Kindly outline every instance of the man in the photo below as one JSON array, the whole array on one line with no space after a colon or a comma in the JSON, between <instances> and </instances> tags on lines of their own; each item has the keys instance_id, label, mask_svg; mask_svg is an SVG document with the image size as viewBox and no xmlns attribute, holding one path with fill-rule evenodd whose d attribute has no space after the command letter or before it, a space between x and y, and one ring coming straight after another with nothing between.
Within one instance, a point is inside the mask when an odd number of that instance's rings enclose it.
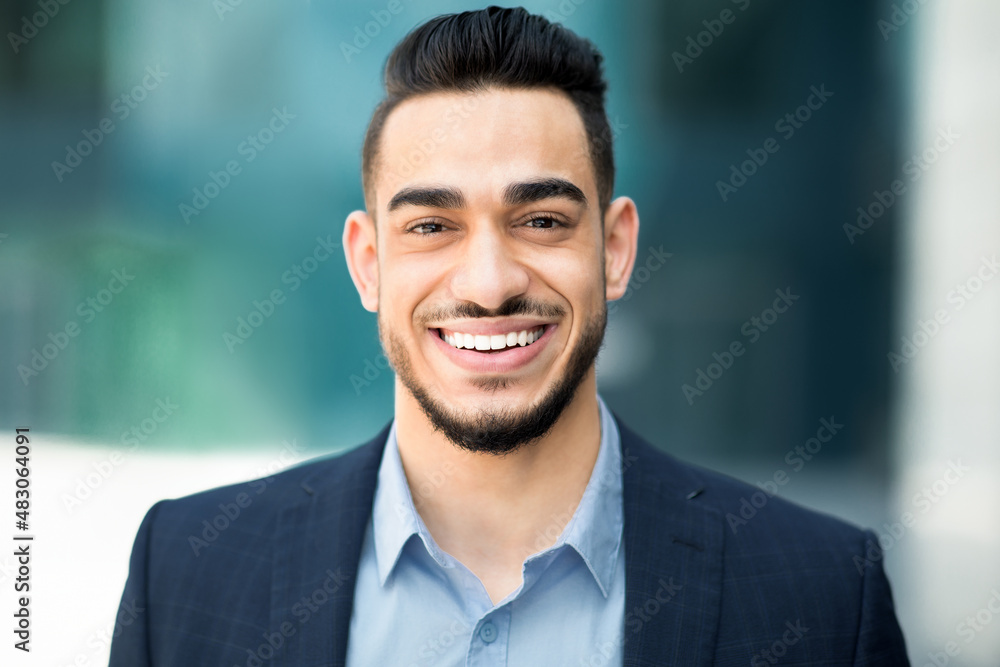
<instances>
[{"instance_id":1,"label":"man","mask_svg":"<svg viewBox=\"0 0 1000 667\"><path fill-rule=\"evenodd\" d=\"M111 665L712 665L747 664L907 665L882 563L865 552L874 535L773 497L742 525L725 521L756 488L676 461L632 433L597 396L594 364L606 325L606 302L622 297L635 259L639 221L633 200L612 197L614 172L600 55L589 42L525 10L492 8L433 19L406 37L389 56L385 100L374 113L363 149L365 210L349 214L343 235L347 264L365 309L378 313L379 336L396 373L395 418L367 444L336 458L311 463L271 478L155 505L139 529L122 604L141 611L113 642ZM212 525L212 542L199 538Z\"/></svg>"}]
</instances>

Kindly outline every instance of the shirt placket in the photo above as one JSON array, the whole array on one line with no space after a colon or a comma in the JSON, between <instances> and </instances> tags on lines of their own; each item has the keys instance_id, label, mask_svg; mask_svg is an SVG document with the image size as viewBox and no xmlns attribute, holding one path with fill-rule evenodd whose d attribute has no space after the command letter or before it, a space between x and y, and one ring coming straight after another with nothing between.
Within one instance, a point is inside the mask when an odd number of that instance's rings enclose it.
<instances>
[{"instance_id":1,"label":"shirt placket","mask_svg":"<svg viewBox=\"0 0 1000 667\"><path fill-rule=\"evenodd\" d=\"M494 609L481 618L474 629L471 639L466 663L467 667L495 667L506 666L510 626L510 605L506 604L501 607Z\"/></svg>"}]
</instances>

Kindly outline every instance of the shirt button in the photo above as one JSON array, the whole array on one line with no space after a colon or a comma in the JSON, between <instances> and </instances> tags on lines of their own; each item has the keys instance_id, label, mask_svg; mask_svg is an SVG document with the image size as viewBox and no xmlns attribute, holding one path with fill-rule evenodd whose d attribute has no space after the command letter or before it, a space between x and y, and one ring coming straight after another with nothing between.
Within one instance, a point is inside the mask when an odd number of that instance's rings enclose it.
<instances>
[{"instance_id":1,"label":"shirt button","mask_svg":"<svg viewBox=\"0 0 1000 667\"><path fill-rule=\"evenodd\" d=\"M488 644L494 642L497 638L498 635L496 627L494 623L487 621L481 627L479 631L479 635L482 640L483 641Z\"/></svg>"}]
</instances>

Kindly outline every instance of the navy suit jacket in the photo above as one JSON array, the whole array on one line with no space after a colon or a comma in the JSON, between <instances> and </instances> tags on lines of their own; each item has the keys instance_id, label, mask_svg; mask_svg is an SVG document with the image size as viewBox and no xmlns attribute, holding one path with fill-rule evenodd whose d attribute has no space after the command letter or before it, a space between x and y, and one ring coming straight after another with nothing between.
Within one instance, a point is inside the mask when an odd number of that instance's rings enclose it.
<instances>
[{"instance_id":1,"label":"navy suit jacket","mask_svg":"<svg viewBox=\"0 0 1000 667\"><path fill-rule=\"evenodd\" d=\"M905 649L874 534L795 505L726 476L680 462L652 446L622 424L616 414L622 444L626 594L624 664L628 667L734 665L908 665ZM377 473L388 432L388 424L372 441L345 454L309 463L268 478L155 504L143 520L135 542L111 650L111 667L274 666L321 667L344 666L357 568L366 526L371 517Z\"/></svg>"}]
</instances>

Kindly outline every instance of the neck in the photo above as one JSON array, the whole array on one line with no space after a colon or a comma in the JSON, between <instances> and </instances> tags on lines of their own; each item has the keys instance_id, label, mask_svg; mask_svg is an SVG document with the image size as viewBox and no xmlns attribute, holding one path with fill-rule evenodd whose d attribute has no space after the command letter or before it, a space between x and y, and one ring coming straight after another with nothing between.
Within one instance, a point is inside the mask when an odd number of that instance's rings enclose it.
<instances>
[{"instance_id":1,"label":"neck","mask_svg":"<svg viewBox=\"0 0 1000 667\"><path fill-rule=\"evenodd\" d=\"M552 429L543 437L504 456L470 452L456 446L435 429L413 396L396 380L396 428L400 456L416 508L438 545L474 571L517 567L518 579L524 558L552 545L575 511L590 478L597 457L601 436L595 373L592 367Z\"/></svg>"}]
</instances>

